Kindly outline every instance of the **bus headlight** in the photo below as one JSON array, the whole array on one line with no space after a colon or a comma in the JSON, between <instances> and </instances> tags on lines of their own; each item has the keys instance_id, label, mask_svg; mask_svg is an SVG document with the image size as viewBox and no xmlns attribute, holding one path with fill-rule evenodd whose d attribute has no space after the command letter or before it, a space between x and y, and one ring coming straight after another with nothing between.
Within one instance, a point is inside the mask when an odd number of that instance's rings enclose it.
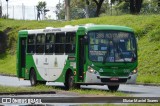
<instances>
[{"instance_id":1,"label":"bus headlight","mask_svg":"<svg viewBox=\"0 0 160 106\"><path fill-rule=\"evenodd\" d=\"M132 74L136 74L138 72L138 68L137 68L133 70L132 73Z\"/></svg>"},{"instance_id":2,"label":"bus headlight","mask_svg":"<svg viewBox=\"0 0 160 106\"><path fill-rule=\"evenodd\" d=\"M95 73L95 70L89 66L88 67L88 71L91 73Z\"/></svg>"}]
</instances>

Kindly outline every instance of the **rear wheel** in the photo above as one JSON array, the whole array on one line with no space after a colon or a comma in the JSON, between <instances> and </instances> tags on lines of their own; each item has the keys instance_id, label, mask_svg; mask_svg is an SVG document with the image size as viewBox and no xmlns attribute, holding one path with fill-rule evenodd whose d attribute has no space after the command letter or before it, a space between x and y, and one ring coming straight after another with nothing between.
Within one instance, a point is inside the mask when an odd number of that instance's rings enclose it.
<instances>
[{"instance_id":1,"label":"rear wheel","mask_svg":"<svg viewBox=\"0 0 160 106\"><path fill-rule=\"evenodd\" d=\"M37 81L37 84L46 85L46 81Z\"/></svg>"},{"instance_id":2,"label":"rear wheel","mask_svg":"<svg viewBox=\"0 0 160 106\"><path fill-rule=\"evenodd\" d=\"M113 92L113 91L117 91L119 87L119 85L108 85L108 89Z\"/></svg>"},{"instance_id":3,"label":"rear wheel","mask_svg":"<svg viewBox=\"0 0 160 106\"><path fill-rule=\"evenodd\" d=\"M30 80L31 86L33 86L37 85L36 74L33 68L30 73Z\"/></svg>"}]
</instances>

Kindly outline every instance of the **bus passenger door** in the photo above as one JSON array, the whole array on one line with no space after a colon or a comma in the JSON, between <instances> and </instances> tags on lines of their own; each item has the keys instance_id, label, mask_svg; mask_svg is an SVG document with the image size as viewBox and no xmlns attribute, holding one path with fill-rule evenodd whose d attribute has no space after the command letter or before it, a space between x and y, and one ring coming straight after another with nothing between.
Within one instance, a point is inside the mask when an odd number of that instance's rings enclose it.
<instances>
[{"instance_id":1,"label":"bus passenger door","mask_svg":"<svg viewBox=\"0 0 160 106\"><path fill-rule=\"evenodd\" d=\"M85 46L83 40L84 39L83 36L79 38L79 58L78 71L79 78L78 79L82 81L84 80L84 75L83 72L84 74L84 70L85 56Z\"/></svg>"},{"instance_id":2,"label":"bus passenger door","mask_svg":"<svg viewBox=\"0 0 160 106\"><path fill-rule=\"evenodd\" d=\"M19 49L19 60L17 61L19 61L18 65L20 66L19 69L19 76L20 78L24 78L25 77L25 73L26 59L26 38L24 37L19 39L21 40L18 42L20 42Z\"/></svg>"}]
</instances>

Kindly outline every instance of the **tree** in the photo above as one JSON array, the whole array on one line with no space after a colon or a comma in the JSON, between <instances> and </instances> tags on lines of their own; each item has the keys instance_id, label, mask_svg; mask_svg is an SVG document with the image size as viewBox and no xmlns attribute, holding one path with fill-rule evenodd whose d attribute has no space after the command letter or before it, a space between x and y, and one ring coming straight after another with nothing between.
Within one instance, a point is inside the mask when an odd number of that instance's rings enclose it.
<instances>
[{"instance_id":1,"label":"tree","mask_svg":"<svg viewBox=\"0 0 160 106\"><path fill-rule=\"evenodd\" d=\"M96 1L98 0L93 0L94 3L95 1L96 7L95 17L98 17L100 15L100 11L102 4L104 1L105 0L100 0ZM98 3L98 1L99 1L99 2Z\"/></svg>"},{"instance_id":2,"label":"tree","mask_svg":"<svg viewBox=\"0 0 160 106\"><path fill-rule=\"evenodd\" d=\"M90 14L93 14L93 13L89 12L91 10L91 8L94 9L94 10L91 11L94 12L94 17L98 17L100 15L101 12L101 7L102 7L102 5L104 3L104 1L108 1L108 0L76 0L81 2L84 2L80 4L84 4L83 6L86 5L86 9L85 10L86 10L86 15L90 15ZM93 8L93 6L95 7ZM88 14L87 14L88 11ZM108 3L108 2L107 3ZM85 3L85 4L84 3ZM94 4L93 4L94 3ZM95 8L96 7L96 8ZM88 9L88 10L87 10ZM94 11L95 10L95 11Z\"/></svg>"},{"instance_id":3,"label":"tree","mask_svg":"<svg viewBox=\"0 0 160 106\"><path fill-rule=\"evenodd\" d=\"M130 0L130 13L133 14L139 14L141 9L143 0Z\"/></svg>"},{"instance_id":4,"label":"tree","mask_svg":"<svg viewBox=\"0 0 160 106\"><path fill-rule=\"evenodd\" d=\"M44 1L45 2L41 1L37 3L39 4L36 6L37 10L37 21L39 17L40 20L40 12L43 16L43 20L47 11L46 10L46 2Z\"/></svg>"},{"instance_id":5,"label":"tree","mask_svg":"<svg viewBox=\"0 0 160 106\"><path fill-rule=\"evenodd\" d=\"M56 5L56 10L53 12L55 12L58 19L58 20L62 20L65 19L65 8L64 3L60 3Z\"/></svg>"},{"instance_id":6,"label":"tree","mask_svg":"<svg viewBox=\"0 0 160 106\"><path fill-rule=\"evenodd\" d=\"M65 5L66 13L65 11L66 16L65 17L68 22L70 19L70 0L65 0Z\"/></svg>"},{"instance_id":7,"label":"tree","mask_svg":"<svg viewBox=\"0 0 160 106\"><path fill-rule=\"evenodd\" d=\"M93 0L70 0L70 18L73 19L85 18L85 17L89 18L87 17L93 17L98 16L102 13L106 13L105 12L108 8L108 0L103 0L103 3L102 1L100 2L97 0L97 2L95 2L97 3L93 2ZM64 19L64 14L66 10L65 7L65 2L61 4L57 4L55 14L56 12L56 14L59 20L60 19ZM96 3L100 6L97 7ZM95 8L96 6L97 8Z\"/></svg>"}]
</instances>

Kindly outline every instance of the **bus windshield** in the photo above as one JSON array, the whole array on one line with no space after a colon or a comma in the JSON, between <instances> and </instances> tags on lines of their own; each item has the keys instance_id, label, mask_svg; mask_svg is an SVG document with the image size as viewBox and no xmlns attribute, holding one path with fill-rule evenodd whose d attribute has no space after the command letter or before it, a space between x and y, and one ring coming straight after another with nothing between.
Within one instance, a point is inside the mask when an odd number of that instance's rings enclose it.
<instances>
[{"instance_id":1,"label":"bus windshield","mask_svg":"<svg viewBox=\"0 0 160 106\"><path fill-rule=\"evenodd\" d=\"M89 33L88 31L89 45L89 58L91 61L100 62L134 62L137 58L136 45L136 41L133 33L129 32L117 31L90 31Z\"/></svg>"}]
</instances>

